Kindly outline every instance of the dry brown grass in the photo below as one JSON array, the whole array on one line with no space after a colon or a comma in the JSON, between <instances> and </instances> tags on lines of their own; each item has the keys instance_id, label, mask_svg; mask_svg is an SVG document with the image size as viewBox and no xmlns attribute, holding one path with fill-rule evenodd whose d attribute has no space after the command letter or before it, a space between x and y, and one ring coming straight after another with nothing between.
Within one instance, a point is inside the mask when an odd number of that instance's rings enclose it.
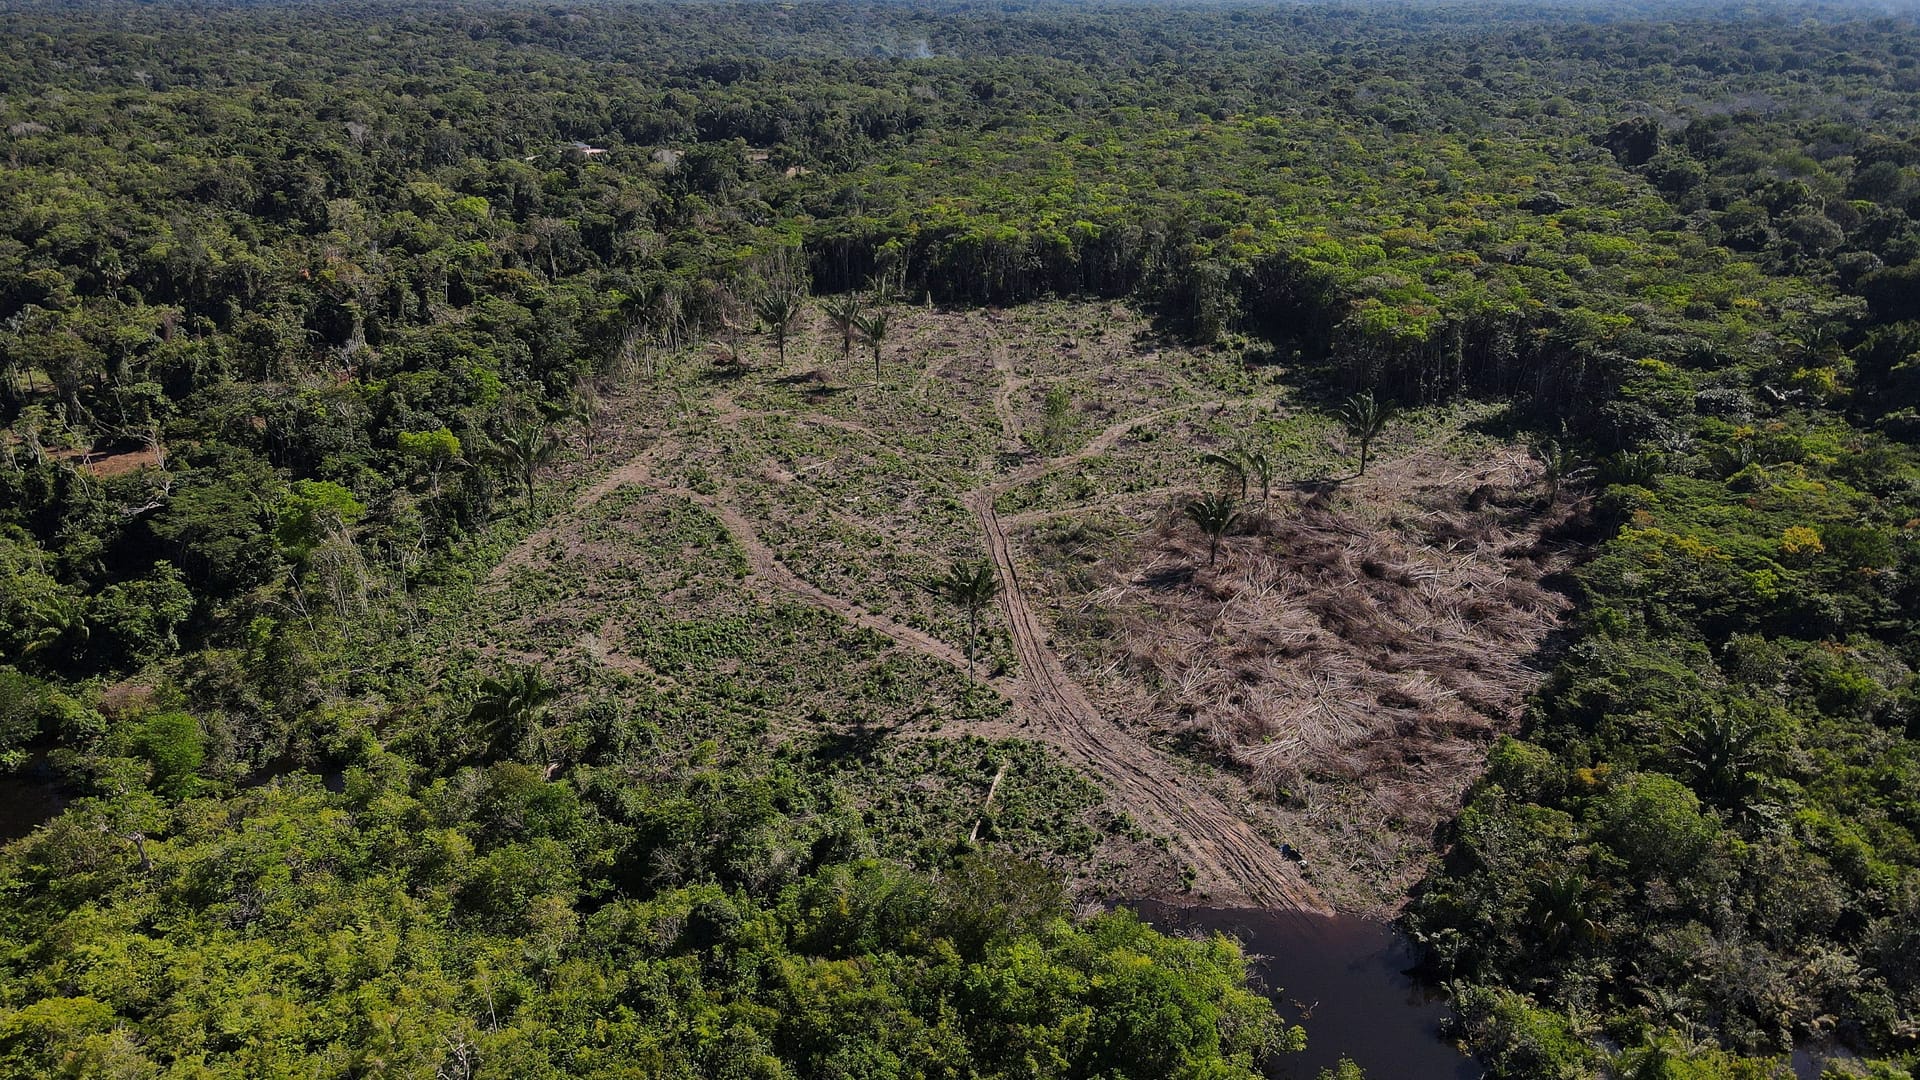
<instances>
[{"instance_id":1,"label":"dry brown grass","mask_svg":"<svg viewBox=\"0 0 1920 1080\"><path fill-rule=\"evenodd\" d=\"M124 475L146 468L157 468L164 461L165 453L162 448L150 447L128 452L88 457L83 464L95 477L106 478Z\"/></svg>"},{"instance_id":2,"label":"dry brown grass","mask_svg":"<svg viewBox=\"0 0 1920 1080\"><path fill-rule=\"evenodd\" d=\"M1571 604L1546 581L1570 565L1570 552L1544 537L1569 511L1544 507L1529 461L1511 448L1470 468L1435 452L1416 452L1342 488L1277 495L1267 511L1251 513L1208 568L1206 542L1169 501L1155 526L1107 557L1078 603L1110 689L1150 726L1241 771L1255 791L1273 800L1289 839L1315 862L1316 881L1347 906L1390 907L1419 874L1435 832L1481 769L1491 736L1516 727L1523 701L1541 677L1540 653Z\"/></svg>"}]
</instances>

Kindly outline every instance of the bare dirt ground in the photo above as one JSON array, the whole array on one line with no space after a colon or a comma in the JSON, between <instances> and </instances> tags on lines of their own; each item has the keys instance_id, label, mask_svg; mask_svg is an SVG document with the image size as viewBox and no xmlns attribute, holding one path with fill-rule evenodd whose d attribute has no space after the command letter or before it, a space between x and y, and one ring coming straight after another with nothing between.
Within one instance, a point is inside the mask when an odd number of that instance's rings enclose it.
<instances>
[{"instance_id":1,"label":"bare dirt ground","mask_svg":"<svg viewBox=\"0 0 1920 1080\"><path fill-rule=\"evenodd\" d=\"M1539 583L1559 558L1541 538L1549 516L1529 510L1527 465L1510 447L1459 436L1460 415L1433 415L1386 436L1374 475L1309 498L1288 491L1207 570L1204 543L1167 511L1173 496L1215 482L1198 464L1198 449L1252 436L1268 448L1290 478L1330 475L1344 452L1326 416L1290 406L1283 387L1230 357L1164 346L1133 313L1111 305L1053 303L1006 312L897 309L877 387L868 353L842 365L837 336L816 322L795 336L783 367L759 341L746 344L747 371L717 374L688 359L615 401L605 443L568 466L570 503L503 558L488 585L509 654L567 656L672 683L659 632L607 614L596 599L609 577L630 576L651 591L642 607L655 620L713 605L712 579L733 574L757 595L822 610L913 658L936 690L889 729L897 739L1012 736L1046 745L1099 782L1112 806L1164 840L1195 893L1211 901L1316 910L1387 908L1431 851L1430 824L1447 815L1534 677L1529 663L1563 604ZM964 658L965 618L922 586L954 560L988 557L1000 582L999 608L972 668ZM834 649L785 664L831 685ZM1122 887L1170 888L1166 867L1145 867ZM1308 855L1311 877L1281 852L1283 841ZM1044 411L1049 389L1072 407ZM1482 490L1464 510L1462 486Z\"/></svg>"},{"instance_id":2,"label":"bare dirt ground","mask_svg":"<svg viewBox=\"0 0 1920 1080\"><path fill-rule=\"evenodd\" d=\"M1268 507L1253 507L1209 567L1206 539L1180 517L1178 500L1152 495L1106 509L1105 528L1065 514L1034 518L1028 540L1051 568L1064 636L1086 660L1097 699L1111 712L1132 716L1150 741L1217 761L1245 779L1281 833L1306 855L1315 880L1343 910L1394 911L1434 855L1434 835L1483 768L1486 746L1496 734L1517 729L1524 700L1539 682L1552 636L1571 604L1551 583L1574 563L1575 547L1552 538L1574 509L1546 504L1533 462L1515 445L1462 449L1417 448L1377 465L1367 477L1278 492Z\"/></svg>"}]
</instances>

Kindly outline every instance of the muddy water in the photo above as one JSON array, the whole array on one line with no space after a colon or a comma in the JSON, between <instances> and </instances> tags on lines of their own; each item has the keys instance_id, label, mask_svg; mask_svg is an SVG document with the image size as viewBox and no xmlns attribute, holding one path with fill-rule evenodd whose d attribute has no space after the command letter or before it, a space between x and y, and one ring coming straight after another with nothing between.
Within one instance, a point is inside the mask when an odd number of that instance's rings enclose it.
<instances>
[{"instance_id":1,"label":"muddy water","mask_svg":"<svg viewBox=\"0 0 1920 1080\"><path fill-rule=\"evenodd\" d=\"M1171 931L1220 931L1240 940L1253 963L1257 983L1269 993L1283 1017L1307 1027L1308 1050L1271 1062L1266 1072L1276 1080L1312 1080L1344 1055L1352 1058L1374 1080L1478 1080L1483 1071L1441 1035L1450 1011L1436 996L1404 974L1416 960L1412 945L1387 924L1350 917L1321 918L1265 910L1179 907L1155 901L1128 904L1154 926Z\"/></svg>"}]
</instances>

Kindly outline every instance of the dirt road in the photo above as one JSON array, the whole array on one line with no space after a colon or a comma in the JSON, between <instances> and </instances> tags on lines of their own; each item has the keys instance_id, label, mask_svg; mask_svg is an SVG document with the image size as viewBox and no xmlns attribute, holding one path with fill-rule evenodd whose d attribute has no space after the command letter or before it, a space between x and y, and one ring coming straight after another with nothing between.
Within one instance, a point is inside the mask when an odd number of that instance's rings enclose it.
<instances>
[{"instance_id":1,"label":"dirt road","mask_svg":"<svg viewBox=\"0 0 1920 1080\"><path fill-rule=\"evenodd\" d=\"M1169 837L1195 875L1194 888L1214 900L1329 914L1331 908L1276 848L1208 789L1190 767L1162 753L1102 715L1049 646L1047 630L1030 605L1011 546L994 506L996 495L1110 451L1131 431L1169 416L1251 400L1234 397L1190 403L1114 422L1076 452L1031 462L971 492L965 501L979 520L985 545L1000 580L999 603L1008 621L1020 668L1018 696L1037 725L1031 730L1097 776L1115 800L1150 830ZM989 346L1001 383L995 402L1007 444L1021 443L1017 418L1008 404L1019 382L997 333L989 332Z\"/></svg>"},{"instance_id":2,"label":"dirt road","mask_svg":"<svg viewBox=\"0 0 1920 1080\"><path fill-rule=\"evenodd\" d=\"M1197 781L1190 771L1100 715L1048 645L1045 628L1029 605L1007 537L993 509L991 492L983 490L968 499L978 518L1001 583L1000 603L1009 623L1021 669L1019 696L1040 724L1038 735L1093 772L1120 804L1151 830L1171 837L1180 856L1196 872L1195 887L1217 902L1243 902L1326 914L1331 910L1276 848Z\"/></svg>"}]
</instances>

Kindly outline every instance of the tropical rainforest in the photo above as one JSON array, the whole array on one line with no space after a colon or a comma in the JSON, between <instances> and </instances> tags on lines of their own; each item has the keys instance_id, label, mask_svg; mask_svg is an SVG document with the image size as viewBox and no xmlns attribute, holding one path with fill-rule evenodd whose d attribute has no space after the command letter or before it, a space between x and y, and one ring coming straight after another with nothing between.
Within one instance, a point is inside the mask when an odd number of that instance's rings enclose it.
<instances>
[{"instance_id":1,"label":"tropical rainforest","mask_svg":"<svg viewBox=\"0 0 1920 1080\"><path fill-rule=\"evenodd\" d=\"M1405 880L1367 902L1397 914L1458 1016L1455 1035L1492 1077L1777 1077L1800 1046L1845 1047L1831 1075L1901 1077L1920 1067L1920 36L1912 10L1777 5L909 2L20 3L0 5L0 1075L27 1077L1249 1077L1314 1036L1276 1013L1233 942L1160 933L1111 901L1187 890L1304 908L1335 844L1249 830L1229 799L1301 809L1329 778L1299 762L1275 773L1177 731L1139 751L1192 764L1172 789L1108 766L1126 734L1102 695L1019 686L1099 682L1066 612L1032 611L1018 586L1044 569L997 534L1015 482L1052 481L1129 451L1121 495L1239 476L1160 523L1186 589L1215 585L1313 508L1267 494L1358 454L1357 492L1432 435L1523 449L1524 492L1449 491L1530 515L1567 564L1541 579L1567 611L1525 641L1526 693L1469 740L1472 764L1411 835ZM992 378L987 343L1032 369L961 414L967 356ZM847 522L911 512L938 567ZM1145 438L1176 407L1218 414L1213 444Z\"/></svg>"}]
</instances>

